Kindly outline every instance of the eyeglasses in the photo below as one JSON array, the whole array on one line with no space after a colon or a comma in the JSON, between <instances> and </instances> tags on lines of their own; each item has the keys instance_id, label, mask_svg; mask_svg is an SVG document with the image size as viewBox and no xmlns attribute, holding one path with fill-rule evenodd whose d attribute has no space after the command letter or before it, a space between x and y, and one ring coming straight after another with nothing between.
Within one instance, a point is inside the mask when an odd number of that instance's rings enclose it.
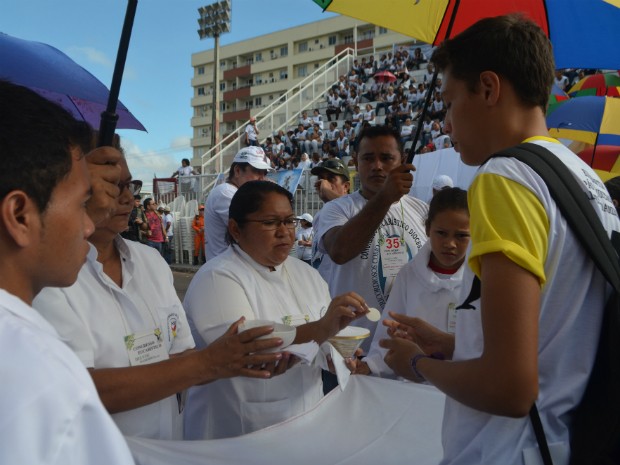
<instances>
[{"instance_id":1,"label":"eyeglasses","mask_svg":"<svg viewBox=\"0 0 620 465\"><path fill-rule=\"evenodd\" d=\"M123 182L119 182L118 186L121 192L126 188L127 188L132 195L136 195L140 193L143 184L141 180L130 180L132 181Z\"/></svg>"},{"instance_id":2,"label":"eyeglasses","mask_svg":"<svg viewBox=\"0 0 620 465\"><path fill-rule=\"evenodd\" d=\"M264 231L276 230L283 224L287 229L292 230L296 229L300 222L300 218L290 217L285 219L275 219L253 220L244 220L244 222L254 222L259 223Z\"/></svg>"}]
</instances>

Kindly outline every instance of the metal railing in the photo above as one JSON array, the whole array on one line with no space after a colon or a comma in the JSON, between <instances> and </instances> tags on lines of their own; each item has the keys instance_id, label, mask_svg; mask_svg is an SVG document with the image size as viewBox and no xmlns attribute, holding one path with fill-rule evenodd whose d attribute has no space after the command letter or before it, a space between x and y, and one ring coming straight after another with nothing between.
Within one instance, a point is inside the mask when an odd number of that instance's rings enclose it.
<instances>
[{"instance_id":1,"label":"metal railing","mask_svg":"<svg viewBox=\"0 0 620 465\"><path fill-rule=\"evenodd\" d=\"M354 57L352 49L347 48L325 63L312 73L282 95L270 105L253 115L256 119L258 128L262 133L270 135L279 131L287 129L297 122L300 112L305 109L311 109L319 100L324 99L328 88L338 80L338 76L347 74L352 65ZM224 137L222 141L202 155L202 173L211 174L218 174L227 171L229 163L225 163L225 157L231 161L237 151L241 149L244 144L245 123L230 134ZM206 186L205 195L212 186Z\"/></svg>"}]
</instances>

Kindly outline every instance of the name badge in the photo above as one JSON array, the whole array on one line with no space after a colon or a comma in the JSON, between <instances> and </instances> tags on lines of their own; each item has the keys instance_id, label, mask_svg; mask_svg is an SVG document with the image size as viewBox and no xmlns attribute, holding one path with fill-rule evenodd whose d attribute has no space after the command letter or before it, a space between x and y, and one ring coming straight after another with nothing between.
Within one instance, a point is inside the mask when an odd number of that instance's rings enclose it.
<instances>
[{"instance_id":1,"label":"name badge","mask_svg":"<svg viewBox=\"0 0 620 465\"><path fill-rule=\"evenodd\" d=\"M383 275L386 278L391 278L395 277L403 266L408 262L407 245L403 239L399 236L390 236L380 242L380 251Z\"/></svg>"},{"instance_id":2,"label":"name badge","mask_svg":"<svg viewBox=\"0 0 620 465\"><path fill-rule=\"evenodd\" d=\"M164 343L164 339L160 328L156 328L152 331L141 333L135 333L127 335L124 339L126 348L128 353L131 366L139 366L166 360L170 357Z\"/></svg>"},{"instance_id":3,"label":"name badge","mask_svg":"<svg viewBox=\"0 0 620 465\"><path fill-rule=\"evenodd\" d=\"M457 320L457 313L456 304L451 302L448 306L448 319L447 332L451 334L455 334L456 330Z\"/></svg>"}]
</instances>

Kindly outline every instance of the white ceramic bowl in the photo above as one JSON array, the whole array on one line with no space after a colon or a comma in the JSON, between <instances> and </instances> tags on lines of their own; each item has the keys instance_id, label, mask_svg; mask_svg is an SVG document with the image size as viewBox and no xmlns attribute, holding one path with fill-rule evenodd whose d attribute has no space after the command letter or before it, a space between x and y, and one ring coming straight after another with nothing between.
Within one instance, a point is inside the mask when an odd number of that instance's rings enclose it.
<instances>
[{"instance_id":1,"label":"white ceramic bowl","mask_svg":"<svg viewBox=\"0 0 620 465\"><path fill-rule=\"evenodd\" d=\"M276 337L281 338L283 342L282 345L265 351L263 352L277 352L282 350L292 344L296 336L296 327L287 325L280 323L274 322L270 320L262 320L247 320L238 327L240 332L253 328L264 326L273 326L275 330L271 333L260 337L257 339L268 339Z\"/></svg>"},{"instance_id":2,"label":"white ceramic bowl","mask_svg":"<svg viewBox=\"0 0 620 465\"><path fill-rule=\"evenodd\" d=\"M332 337L328 339L328 340L344 358L349 358L353 356L356 350L361 344L365 338L369 337L370 333L369 329L363 328L362 327L348 326Z\"/></svg>"}]
</instances>

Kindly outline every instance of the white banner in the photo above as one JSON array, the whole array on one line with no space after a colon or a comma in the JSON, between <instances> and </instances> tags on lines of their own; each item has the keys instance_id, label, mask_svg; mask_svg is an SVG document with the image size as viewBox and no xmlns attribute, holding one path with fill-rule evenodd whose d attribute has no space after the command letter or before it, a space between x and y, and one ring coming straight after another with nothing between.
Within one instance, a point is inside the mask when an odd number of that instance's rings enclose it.
<instances>
[{"instance_id":1,"label":"white banner","mask_svg":"<svg viewBox=\"0 0 620 465\"><path fill-rule=\"evenodd\" d=\"M166 441L126 437L138 465L196 465L215 464L238 465L337 465L400 465L404 464L437 465L442 457L441 430L445 396L434 387L366 376L352 376L344 392L337 387L312 410L287 421L247 435L234 438L204 441Z\"/></svg>"}]
</instances>

